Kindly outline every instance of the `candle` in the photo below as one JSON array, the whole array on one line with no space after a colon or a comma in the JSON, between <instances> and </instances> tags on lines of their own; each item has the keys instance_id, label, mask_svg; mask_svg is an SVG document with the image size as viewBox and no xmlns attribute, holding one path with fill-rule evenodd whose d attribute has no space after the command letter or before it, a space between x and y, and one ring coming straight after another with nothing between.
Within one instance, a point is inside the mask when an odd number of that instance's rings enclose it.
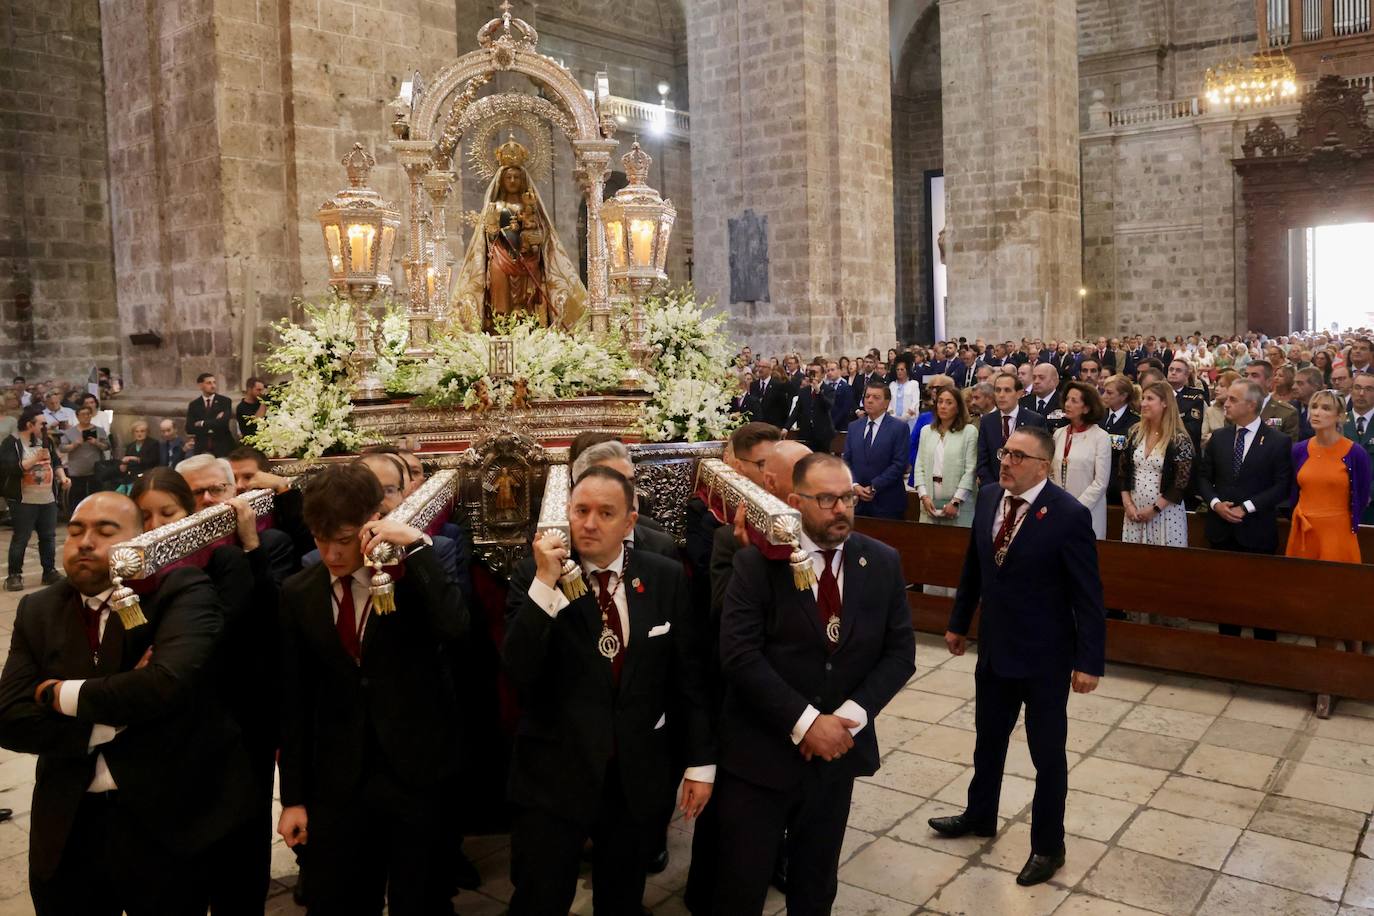
<instances>
[{"instance_id":1,"label":"candle","mask_svg":"<svg viewBox=\"0 0 1374 916\"><path fill-rule=\"evenodd\" d=\"M653 221L645 220L633 220L631 226L632 265L641 268L652 267L654 263L653 241L655 225Z\"/></svg>"},{"instance_id":2,"label":"candle","mask_svg":"<svg viewBox=\"0 0 1374 916\"><path fill-rule=\"evenodd\" d=\"M376 231L374 226L359 224L350 224L347 230L350 258L350 268L353 273L372 273L371 256L371 247Z\"/></svg>"}]
</instances>

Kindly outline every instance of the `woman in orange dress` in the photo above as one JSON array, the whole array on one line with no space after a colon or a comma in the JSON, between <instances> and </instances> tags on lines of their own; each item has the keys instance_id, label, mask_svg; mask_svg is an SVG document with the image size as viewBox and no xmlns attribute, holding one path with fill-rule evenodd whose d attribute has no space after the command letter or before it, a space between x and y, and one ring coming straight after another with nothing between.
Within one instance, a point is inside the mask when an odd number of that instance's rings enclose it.
<instances>
[{"instance_id":1,"label":"woman in orange dress","mask_svg":"<svg viewBox=\"0 0 1374 916\"><path fill-rule=\"evenodd\" d=\"M1336 562L1360 563L1362 558L1357 535L1359 519L1370 499L1371 463L1366 451L1343 436L1344 404L1336 393L1326 389L1313 395L1307 409L1315 436L1293 446L1294 490L1291 501L1294 506L1286 556ZM1322 719L1330 716L1331 696L1319 693L1316 700L1316 715ZM1338 649L1338 640L1316 638L1318 648ZM1358 642L1348 642L1347 650L1360 651Z\"/></svg>"}]
</instances>

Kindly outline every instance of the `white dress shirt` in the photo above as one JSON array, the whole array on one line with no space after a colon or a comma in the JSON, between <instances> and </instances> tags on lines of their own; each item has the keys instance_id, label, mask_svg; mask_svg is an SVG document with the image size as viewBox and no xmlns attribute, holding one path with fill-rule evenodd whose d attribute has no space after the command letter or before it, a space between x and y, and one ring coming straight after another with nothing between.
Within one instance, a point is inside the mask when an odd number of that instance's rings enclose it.
<instances>
[{"instance_id":1,"label":"white dress shirt","mask_svg":"<svg viewBox=\"0 0 1374 916\"><path fill-rule=\"evenodd\" d=\"M1020 498L1025 501L1025 507L1022 511L1021 521L1024 521L1025 514L1029 512L1031 506L1039 496L1048 481L1048 478L1020 494ZM1014 495L1006 492L1000 500L992 521L992 533L994 541L1002 523L1008 504L1007 496ZM1013 529L1012 538L1014 538L1019 526Z\"/></svg>"},{"instance_id":2,"label":"white dress shirt","mask_svg":"<svg viewBox=\"0 0 1374 916\"><path fill-rule=\"evenodd\" d=\"M999 411L1000 416L1010 418L1010 431L1015 432L1018 426L1019 403L1009 412L1003 412ZM1000 427L1001 422L1000 417L998 421Z\"/></svg>"},{"instance_id":3,"label":"white dress shirt","mask_svg":"<svg viewBox=\"0 0 1374 916\"><path fill-rule=\"evenodd\" d=\"M58 712L73 717L77 715L79 695L84 679L64 680L57 695ZM93 777L86 791L92 793L112 791L118 788L103 755L98 753ZM98 607L102 608L97 639L102 640L110 613L108 602L115 588L110 588L96 596L81 596L86 607L93 610ZM110 742L123 728L94 723L88 742L88 753L98 746Z\"/></svg>"},{"instance_id":4,"label":"white dress shirt","mask_svg":"<svg viewBox=\"0 0 1374 916\"><path fill-rule=\"evenodd\" d=\"M1257 436L1263 420L1257 415L1255 419L1243 428L1248 431L1242 445L1242 464L1246 458ZM1248 515L1256 511L1252 500L1245 500L1242 505ZM1210 508L1214 509L1221 500L1214 496L1209 503ZM1235 434L1240 435L1239 427Z\"/></svg>"},{"instance_id":5,"label":"white dress shirt","mask_svg":"<svg viewBox=\"0 0 1374 916\"><path fill-rule=\"evenodd\" d=\"M825 570L825 561L822 549L803 531L800 536L800 547L811 559L817 582L811 586L813 596L818 600L819 582ZM834 715L858 722L857 726L848 729L852 736L858 734L868 723L868 715L865 709L852 699L848 699L834 711ZM814 706L808 705L791 730L791 739L794 745L800 744L811 726L821 714ZM840 596L843 602L844 586L844 544L837 549L832 561Z\"/></svg>"},{"instance_id":6,"label":"white dress shirt","mask_svg":"<svg viewBox=\"0 0 1374 916\"><path fill-rule=\"evenodd\" d=\"M1122 407L1114 411L1109 411L1105 422L1106 426L1114 426L1119 420L1127 409L1124 404Z\"/></svg>"},{"instance_id":7,"label":"white dress shirt","mask_svg":"<svg viewBox=\"0 0 1374 916\"><path fill-rule=\"evenodd\" d=\"M623 569L624 555L623 550L604 568L583 561L581 565L590 593L595 601L599 585L592 574L599 571L610 571L612 574L607 586L614 590L613 601L620 619L623 651L628 649L631 630L630 626L628 602L625 588L617 586L620 582ZM552 618L556 619L558 614L571 603L559 588L551 588L536 577L531 583L527 595ZM714 783L716 764L686 767L683 779L705 783Z\"/></svg>"},{"instance_id":8,"label":"white dress shirt","mask_svg":"<svg viewBox=\"0 0 1374 916\"><path fill-rule=\"evenodd\" d=\"M1352 413L1351 418L1352 427L1357 427L1360 419L1363 418L1365 422L1365 430L1366 434L1370 434L1374 429L1374 407L1371 410L1362 414Z\"/></svg>"}]
</instances>

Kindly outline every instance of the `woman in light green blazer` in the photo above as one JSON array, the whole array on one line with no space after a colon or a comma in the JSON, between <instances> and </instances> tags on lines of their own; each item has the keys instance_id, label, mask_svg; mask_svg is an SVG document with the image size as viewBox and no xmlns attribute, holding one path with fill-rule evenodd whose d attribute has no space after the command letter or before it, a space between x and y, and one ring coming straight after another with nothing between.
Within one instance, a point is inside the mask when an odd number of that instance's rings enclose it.
<instances>
[{"instance_id":1,"label":"woman in light green blazer","mask_svg":"<svg viewBox=\"0 0 1374 916\"><path fill-rule=\"evenodd\" d=\"M932 421L921 431L914 474L914 481L921 500L920 522L966 527L972 526L976 492L975 477L978 428L971 421L964 401L957 390L942 389L937 394Z\"/></svg>"}]
</instances>

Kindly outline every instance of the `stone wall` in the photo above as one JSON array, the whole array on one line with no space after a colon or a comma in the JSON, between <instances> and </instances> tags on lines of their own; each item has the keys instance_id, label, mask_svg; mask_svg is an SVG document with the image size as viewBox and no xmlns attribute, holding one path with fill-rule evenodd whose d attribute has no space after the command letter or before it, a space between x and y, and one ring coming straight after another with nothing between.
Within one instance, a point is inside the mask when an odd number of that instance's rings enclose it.
<instances>
[{"instance_id":1,"label":"stone wall","mask_svg":"<svg viewBox=\"0 0 1374 916\"><path fill-rule=\"evenodd\" d=\"M53 377L84 381L93 365L118 367L106 158L106 132L100 52L100 16L98 0L11 0L0 23L0 231L0 368L6 384L14 373L33 380Z\"/></svg>"},{"instance_id":2,"label":"stone wall","mask_svg":"<svg viewBox=\"0 0 1374 916\"><path fill-rule=\"evenodd\" d=\"M947 327L951 335L1015 338L1023 335L1076 336L1082 324L1079 299L1081 243L1078 158L1077 25L1074 0L1029 0L1013 7L990 0L944 0L940 12L947 229L946 246L949 292Z\"/></svg>"},{"instance_id":3,"label":"stone wall","mask_svg":"<svg viewBox=\"0 0 1374 916\"><path fill-rule=\"evenodd\" d=\"M786 350L848 352L885 345L895 336L894 314L891 90L886 3L875 0L697 0L688 7L688 56L691 78L695 260L698 287L729 305L733 334L762 353ZM736 273L766 278L767 300L755 289L747 301L732 297L732 257ZM730 221L766 224L765 238L745 247L737 232L732 248ZM767 264L759 257L766 240Z\"/></svg>"}]
</instances>

